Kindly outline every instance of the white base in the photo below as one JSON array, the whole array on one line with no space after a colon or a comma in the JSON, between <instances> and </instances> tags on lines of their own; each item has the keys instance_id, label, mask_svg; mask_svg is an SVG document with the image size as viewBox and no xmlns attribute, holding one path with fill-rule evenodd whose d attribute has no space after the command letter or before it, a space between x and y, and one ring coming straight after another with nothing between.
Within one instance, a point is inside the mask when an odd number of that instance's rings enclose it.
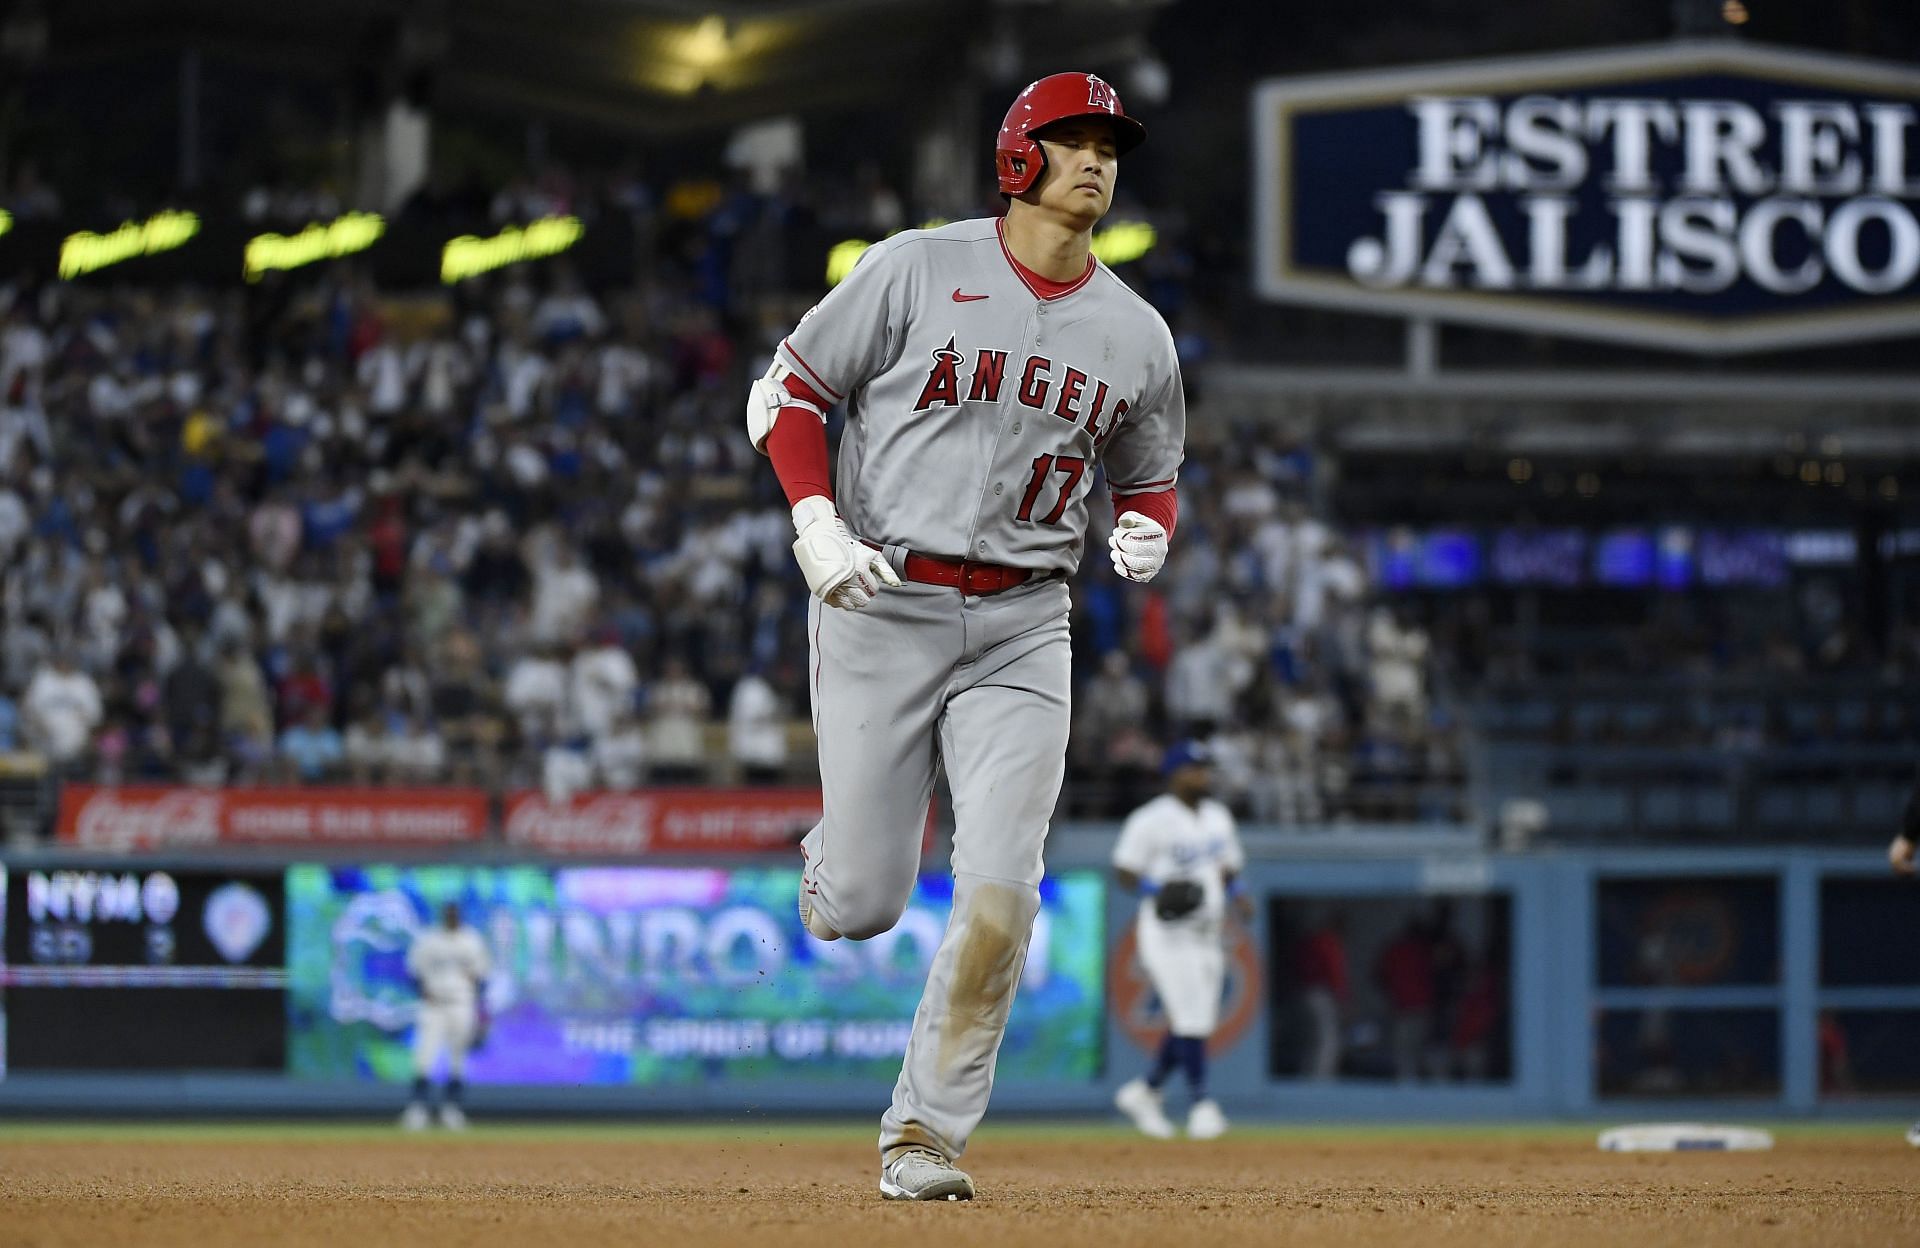
<instances>
[{"instance_id":1,"label":"white base","mask_svg":"<svg viewBox=\"0 0 1920 1248\"><path fill-rule=\"evenodd\" d=\"M1773 1138L1769 1132L1760 1129L1722 1125L1691 1123L1651 1123L1625 1126L1604 1131L1599 1137L1600 1150L1619 1152L1763 1151L1773 1148Z\"/></svg>"}]
</instances>

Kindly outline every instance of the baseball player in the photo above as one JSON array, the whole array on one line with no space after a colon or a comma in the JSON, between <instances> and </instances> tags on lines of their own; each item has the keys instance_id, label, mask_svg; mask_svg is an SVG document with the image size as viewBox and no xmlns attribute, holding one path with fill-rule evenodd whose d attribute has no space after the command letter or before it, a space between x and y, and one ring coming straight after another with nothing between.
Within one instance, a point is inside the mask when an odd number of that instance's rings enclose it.
<instances>
[{"instance_id":1,"label":"baseball player","mask_svg":"<svg viewBox=\"0 0 1920 1248\"><path fill-rule=\"evenodd\" d=\"M429 1125L429 1082L434 1069L444 1052L447 1076L438 1115L441 1126L458 1131L467 1125L461 1103L466 1056L482 1036L482 995L492 962L481 934L463 923L458 903L448 902L442 907L440 925L418 933L408 949L405 967L421 993L413 1039L414 1079L411 1099L401 1121L407 1130L421 1130Z\"/></svg>"},{"instance_id":2,"label":"baseball player","mask_svg":"<svg viewBox=\"0 0 1920 1248\"><path fill-rule=\"evenodd\" d=\"M1901 828L1890 843L1888 854L1890 865L1897 875L1911 879L1916 875L1916 850L1920 848L1920 785L1917 785L1910 795L1905 808ZM1910 1145L1920 1149L1920 1123L1916 1123L1906 1131L1905 1139Z\"/></svg>"},{"instance_id":3,"label":"baseball player","mask_svg":"<svg viewBox=\"0 0 1920 1248\"><path fill-rule=\"evenodd\" d=\"M1163 1108L1162 1088L1177 1066L1184 1071L1191 1095L1186 1134L1195 1139L1213 1139L1225 1133L1228 1123L1206 1089L1206 1045L1218 1022L1225 977L1223 925L1230 900L1243 922L1251 919L1251 903L1242 893L1238 874L1245 863L1230 811L1211 797L1212 759L1203 744L1189 741L1171 748L1163 764L1169 791L1138 809L1126 820L1112 858L1121 888L1141 896L1136 932L1138 953L1167 1015L1168 1031L1151 1072L1120 1087L1114 1102L1147 1136L1169 1139L1175 1131Z\"/></svg>"},{"instance_id":4,"label":"baseball player","mask_svg":"<svg viewBox=\"0 0 1920 1248\"><path fill-rule=\"evenodd\" d=\"M1103 467L1118 518L1108 548L1120 576L1147 582L1162 568L1177 515L1174 485L1183 454L1185 407L1173 340L1161 317L1090 253L1090 234L1112 201L1119 158L1145 138L1108 83L1090 74L1058 74L1031 84L1014 102L997 137L996 164L1006 215L898 234L870 248L848 277L801 320L750 393L746 420L753 445L768 455L793 507L795 557L816 600L810 604L810 687L825 814L803 840L800 920L818 940L866 939L892 928L912 894L936 765L948 775L955 819L953 915L929 975L880 1140L882 1195L901 1200L971 1199L973 1183L955 1164L988 1104L996 1058L1038 907L1043 845L1064 773L1070 690L1068 577L1080 562L1096 469ZM824 419L834 404L846 407L836 473L829 474Z\"/></svg>"}]
</instances>

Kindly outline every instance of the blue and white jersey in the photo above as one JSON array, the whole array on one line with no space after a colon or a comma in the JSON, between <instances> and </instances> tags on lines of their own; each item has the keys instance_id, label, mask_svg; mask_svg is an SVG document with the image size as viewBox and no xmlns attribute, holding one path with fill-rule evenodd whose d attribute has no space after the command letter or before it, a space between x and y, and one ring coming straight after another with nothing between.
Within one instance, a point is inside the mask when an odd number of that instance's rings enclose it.
<instances>
[{"instance_id":1,"label":"blue and white jersey","mask_svg":"<svg viewBox=\"0 0 1920 1248\"><path fill-rule=\"evenodd\" d=\"M1243 870L1244 858L1231 812L1223 803L1207 798L1192 808L1169 792L1145 804L1127 817L1113 854L1113 864L1159 886L1179 879L1200 883L1205 895L1203 904L1191 914L1162 925L1149 903L1141 906L1141 923L1218 933L1226 912L1225 876Z\"/></svg>"}]
</instances>

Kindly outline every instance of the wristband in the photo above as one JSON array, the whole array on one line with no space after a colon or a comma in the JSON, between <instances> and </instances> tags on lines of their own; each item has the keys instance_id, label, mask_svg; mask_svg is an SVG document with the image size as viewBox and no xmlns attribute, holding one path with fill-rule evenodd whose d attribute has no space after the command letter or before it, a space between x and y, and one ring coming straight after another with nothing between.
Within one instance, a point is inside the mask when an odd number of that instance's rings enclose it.
<instances>
[{"instance_id":1,"label":"wristband","mask_svg":"<svg viewBox=\"0 0 1920 1248\"><path fill-rule=\"evenodd\" d=\"M1227 897L1236 899L1243 895L1245 891L1244 881L1237 877L1225 885L1225 892Z\"/></svg>"},{"instance_id":2,"label":"wristband","mask_svg":"<svg viewBox=\"0 0 1920 1248\"><path fill-rule=\"evenodd\" d=\"M1142 878L1139 883L1137 889L1138 894L1143 897L1151 897L1157 895L1161 889L1161 885L1154 881Z\"/></svg>"}]
</instances>

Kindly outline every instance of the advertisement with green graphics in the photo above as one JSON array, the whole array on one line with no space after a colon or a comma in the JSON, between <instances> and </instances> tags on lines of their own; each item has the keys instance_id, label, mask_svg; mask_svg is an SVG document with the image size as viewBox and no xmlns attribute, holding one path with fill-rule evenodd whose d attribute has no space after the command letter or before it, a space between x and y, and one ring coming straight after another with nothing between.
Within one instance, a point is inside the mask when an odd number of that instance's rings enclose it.
<instances>
[{"instance_id":1,"label":"advertisement with green graphics","mask_svg":"<svg viewBox=\"0 0 1920 1248\"><path fill-rule=\"evenodd\" d=\"M891 1078L897 1070L929 964L947 923L953 882L945 876L924 876L895 929L870 941L821 943L802 931L793 906L798 879L794 870L507 866L307 866L292 867L287 875L289 1072L299 1078L403 1081L411 1077L410 1038L418 1000L405 966L408 944L451 900L484 939L494 964L483 994L490 1021L485 1042L468 1060L468 1079L497 1084L675 1084L825 1077ZM1049 878L997 1070L1000 1080L1092 1081L1102 1069L1105 895L1098 873L1083 870Z\"/></svg>"}]
</instances>

